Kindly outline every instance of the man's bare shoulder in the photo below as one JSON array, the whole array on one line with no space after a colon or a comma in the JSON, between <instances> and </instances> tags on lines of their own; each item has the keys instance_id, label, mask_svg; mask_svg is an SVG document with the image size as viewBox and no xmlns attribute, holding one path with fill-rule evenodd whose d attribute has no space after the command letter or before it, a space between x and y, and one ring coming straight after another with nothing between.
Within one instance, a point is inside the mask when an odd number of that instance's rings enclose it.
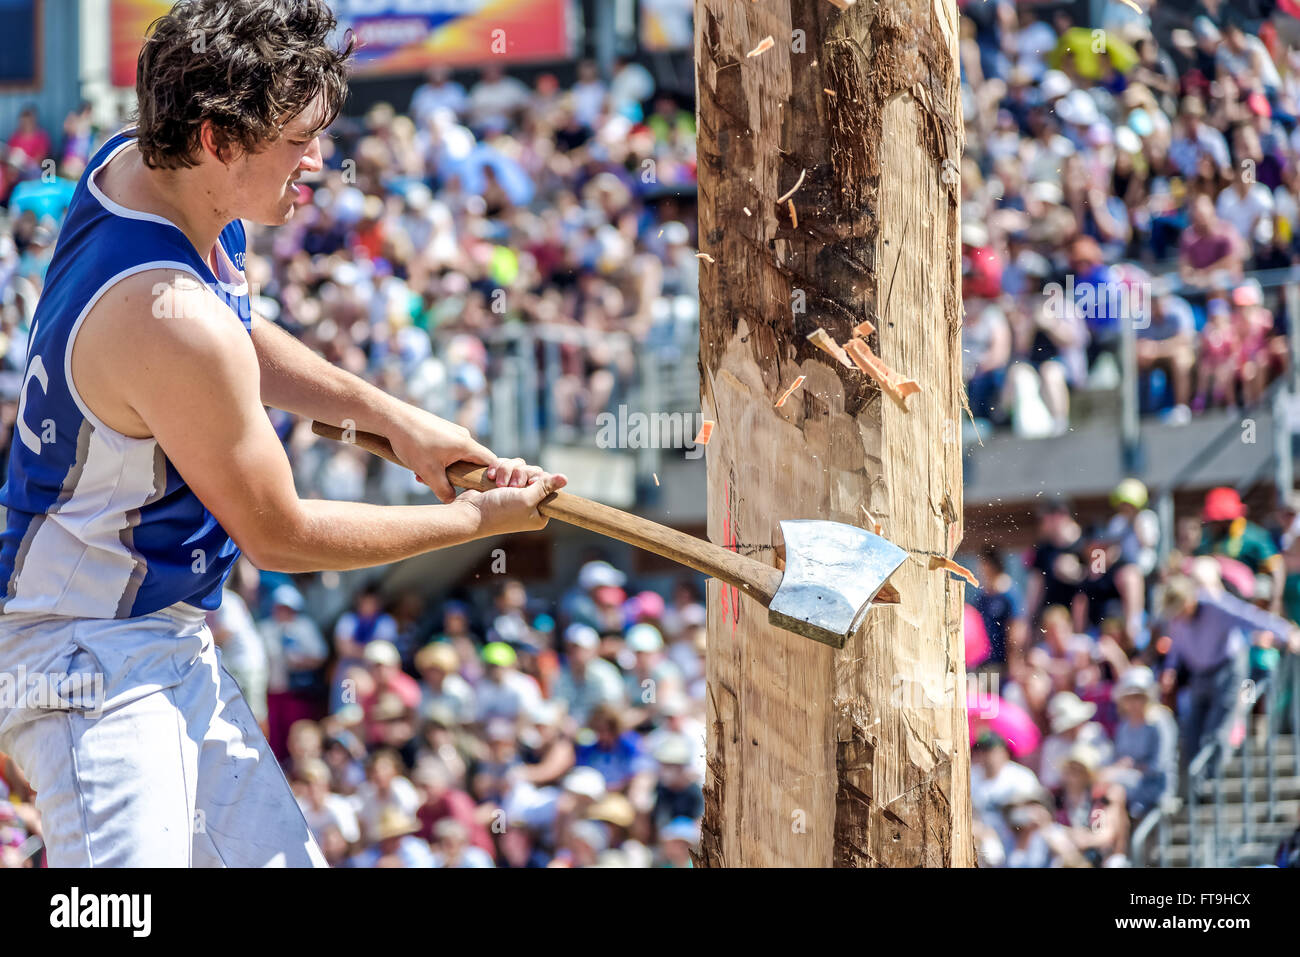
<instances>
[{"instance_id":1,"label":"man's bare shoulder","mask_svg":"<svg viewBox=\"0 0 1300 957\"><path fill-rule=\"evenodd\" d=\"M110 427L135 438L151 435L141 412L151 404L151 395L210 381L237 382L257 370L256 354L246 330L228 306L194 275L176 270L147 270L125 278L106 291L85 318L73 345L72 372L76 387L92 412Z\"/></svg>"},{"instance_id":2,"label":"man's bare shoulder","mask_svg":"<svg viewBox=\"0 0 1300 957\"><path fill-rule=\"evenodd\" d=\"M114 350L133 349L145 344L152 351L164 349L200 356L207 350L228 351L232 342L248 340L247 332L230 308L193 274L171 269L145 270L124 279L105 292L85 320L86 326L81 335L89 334L115 343Z\"/></svg>"}]
</instances>

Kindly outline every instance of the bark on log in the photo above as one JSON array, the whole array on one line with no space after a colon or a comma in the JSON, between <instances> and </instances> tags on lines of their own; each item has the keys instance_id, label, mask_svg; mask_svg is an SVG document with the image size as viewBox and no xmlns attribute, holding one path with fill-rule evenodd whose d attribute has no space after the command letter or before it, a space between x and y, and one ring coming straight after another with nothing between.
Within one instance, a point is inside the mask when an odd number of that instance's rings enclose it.
<instances>
[{"instance_id":1,"label":"bark on log","mask_svg":"<svg viewBox=\"0 0 1300 957\"><path fill-rule=\"evenodd\" d=\"M958 19L954 0L862 0L843 12L826 0L699 0L696 11L700 249L715 261L701 260L701 378L704 415L718 422L707 452L710 538L774 564L781 518L823 518L868 527L864 506L882 523L884 536L916 554L892 576L903 604L873 608L864 627L839 651L768 626L765 609L711 580L708 627L708 770L700 863L704 866L973 866L962 619L963 583L927 567L927 555L950 556L961 536L959 166L963 140L957 59ZM868 343L890 368L921 383L905 410L868 376L840 364L804 338L820 325L842 344L864 319L876 326ZM807 378L778 410L773 403L800 374ZM746 57L770 34L774 47Z\"/></svg>"}]
</instances>

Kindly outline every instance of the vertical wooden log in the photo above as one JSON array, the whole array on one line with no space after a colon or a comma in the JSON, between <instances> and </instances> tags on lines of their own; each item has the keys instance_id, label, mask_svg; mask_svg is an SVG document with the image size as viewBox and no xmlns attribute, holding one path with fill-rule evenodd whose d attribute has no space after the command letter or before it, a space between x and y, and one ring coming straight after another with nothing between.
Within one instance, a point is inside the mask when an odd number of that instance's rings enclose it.
<instances>
[{"instance_id":1,"label":"vertical wooden log","mask_svg":"<svg viewBox=\"0 0 1300 957\"><path fill-rule=\"evenodd\" d=\"M704 414L718 423L707 451L710 538L773 564L781 518L823 518L868 527L864 506L882 523L883 535L914 554L892 577L903 604L874 608L863 628L839 651L768 626L765 610L714 580L709 584L708 774L700 863L705 866L973 866L963 646L961 639L962 583L926 566L928 555L950 556L961 536L959 162L963 145L954 0L861 0L843 12L827 0L699 0L696 19L700 249L715 260L701 260L701 377ZM864 318L877 327L868 342L890 367L922 385L903 408L857 369L846 368L804 338L819 325L842 343ZM801 374L807 379L779 410L773 402ZM776 45L748 57L770 35ZM803 175L789 202L777 202Z\"/></svg>"}]
</instances>

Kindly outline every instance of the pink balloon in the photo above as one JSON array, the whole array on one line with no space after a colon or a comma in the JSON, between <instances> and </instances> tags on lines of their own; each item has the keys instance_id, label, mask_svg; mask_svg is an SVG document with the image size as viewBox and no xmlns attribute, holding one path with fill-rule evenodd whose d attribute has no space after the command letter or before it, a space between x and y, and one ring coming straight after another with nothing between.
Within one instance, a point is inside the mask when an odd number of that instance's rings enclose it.
<instances>
[{"instance_id":1,"label":"pink balloon","mask_svg":"<svg viewBox=\"0 0 1300 957\"><path fill-rule=\"evenodd\" d=\"M991 648L983 618L973 606L967 603L964 607L963 632L965 651L965 664L968 669L977 667L989 657Z\"/></svg>"}]
</instances>

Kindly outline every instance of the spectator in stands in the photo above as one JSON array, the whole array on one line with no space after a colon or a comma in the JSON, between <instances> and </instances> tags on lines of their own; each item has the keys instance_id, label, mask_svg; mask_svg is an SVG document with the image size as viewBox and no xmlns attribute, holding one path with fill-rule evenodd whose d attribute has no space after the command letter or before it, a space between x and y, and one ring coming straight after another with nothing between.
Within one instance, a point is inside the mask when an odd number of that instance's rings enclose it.
<instances>
[{"instance_id":1,"label":"spectator in stands","mask_svg":"<svg viewBox=\"0 0 1300 957\"><path fill-rule=\"evenodd\" d=\"M1154 701L1156 682L1153 672L1145 666L1134 666L1119 679L1114 694L1122 720L1115 734L1115 761L1106 771L1107 780L1120 784L1124 789L1129 813L1133 820L1139 820L1173 790L1177 773L1177 734L1174 719L1165 708Z\"/></svg>"},{"instance_id":2,"label":"spectator in stands","mask_svg":"<svg viewBox=\"0 0 1300 957\"><path fill-rule=\"evenodd\" d=\"M1006 667L1008 643L1013 640L1024 642L1024 625L1022 617L1022 602L1001 554L995 546L988 544L980 550L978 577L981 583L972 596L971 603L979 613L984 623L989 643L989 655L981 669L1001 671Z\"/></svg>"},{"instance_id":3,"label":"spectator in stands","mask_svg":"<svg viewBox=\"0 0 1300 957\"><path fill-rule=\"evenodd\" d=\"M1027 562L1029 570L1026 605L1031 624L1037 624L1045 607L1056 605L1070 608L1079 592L1083 576L1081 563L1082 531L1065 501L1049 501L1040 514L1039 527L1039 540L1029 554Z\"/></svg>"},{"instance_id":4,"label":"spectator in stands","mask_svg":"<svg viewBox=\"0 0 1300 957\"><path fill-rule=\"evenodd\" d=\"M586 722L598 706L605 705L621 708L626 701L623 680L617 667L598 655L600 636L595 629L585 624L574 623L565 630L565 662L557 679L554 691L556 699L564 703L570 715L579 722Z\"/></svg>"},{"instance_id":5,"label":"spectator in stands","mask_svg":"<svg viewBox=\"0 0 1300 957\"><path fill-rule=\"evenodd\" d=\"M417 653L415 663L422 680L420 686L421 695L420 710L426 715L435 707L444 706L449 709L457 722L462 723L472 722L477 717L477 704L473 689L459 673L459 657L451 642L440 640L426 646Z\"/></svg>"},{"instance_id":6,"label":"spectator in stands","mask_svg":"<svg viewBox=\"0 0 1300 957\"><path fill-rule=\"evenodd\" d=\"M1273 580L1272 597L1269 610L1276 614L1282 610L1282 596L1285 589L1285 564L1267 531L1246 518L1247 510L1237 491L1230 487L1220 487L1207 492L1202 513L1203 523L1203 534L1195 553L1203 555L1221 555L1243 562L1252 573L1269 575Z\"/></svg>"},{"instance_id":7,"label":"spectator in stands","mask_svg":"<svg viewBox=\"0 0 1300 957\"><path fill-rule=\"evenodd\" d=\"M1165 285L1153 295L1150 321L1136 326L1136 358L1140 376L1144 408L1159 410L1154 399L1153 379L1157 372L1163 376L1173 407L1167 420L1174 424L1182 424L1190 419L1192 395L1192 377L1196 362L1196 326L1191 307L1185 300L1168 292Z\"/></svg>"},{"instance_id":8,"label":"spectator in stands","mask_svg":"<svg viewBox=\"0 0 1300 957\"><path fill-rule=\"evenodd\" d=\"M1187 698L1179 720L1183 740L1181 758L1185 767L1206 744L1224 739L1247 669L1247 647L1242 636L1257 630L1270 631L1294 643L1296 626L1230 595L1200 588L1188 578L1177 575L1166 584L1161 610L1171 640L1160 680L1165 695L1172 695L1183 671L1186 675ZM1211 773L1218 763L1212 760L1209 766Z\"/></svg>"},{"instance_id":9,"label":"spectator in stands","mask_svg":"<svg viewBox=\"0 0 1300 957\"><path fill-rule=\"evenodd\" d=\"M492 718L504 718L513 722L530 709L537 707L541 700L541 692L536 680L517 669L518 658L514 649L502 642L491 642L483 647L482 656L486 671L474 689L478 702L477 724L484 725Z\"/></svg>"},{"instance_id":10,"label":"spectator in stands","mask_svg":"<svg viewBox=\"0 0 1300 957\"><path fill-rule=\"evenodd\" d=\"M297 589L290 585L281 585L274 590L271 600L271 616L259 625L268 658L268 741L277 757L283 759L286 753L288 732L293 723L304 719L315 720L324 713L324 684L323 667L328 657L328 646L313 620L302 614L303 600Z\"/></svg>"},{"instance_id":11,"label":"spectator in stands","mask_svg":"<svg viewBox=\"0 0 1300 957\"><path fill-rule=\"evenodd\" d=\"M1194 286L1207 287L1216 281L1216 274L1223 272L1235 278L1240 278L1245 251L1242 239L1230 224L1221 220L1216 213L1213 200L1207 195L1201 193L1193 200L1190 227L1183 233L1179 246L1180 274L1184 282Z\"/></svg>"},{"instance_id":12,"label":"spectator in stands","mask_svg":"<svg viewBox=\"0 0 1300 957\"><path fill-rule=\"evenodd\" d=\"M1009 849L1013 842L1011 827L1003 815L1003 810L1022 796L1035 794L1042 789L1036 777L1029 768L1011 761L1005 738L987 730L975 741L971 774L972 803L976 814L1000 836L1004 848Z\"/></svg>"},{"instance_id":13,"label":"spectator in stands","mask_svg":"<svg viewBox=\"0 0 1300 957\"><path fill-rule=\"evenodd\" d=\"M1051 734L1043 742L1040 753L1038 777L1043 786L1051 790L1059 788L1062 782L1062 768L1067 755L1081 743L1097 751L1098 760L1104 762L1109 756L1111 748L1109 737L1103 727L1092 719L1098 710L1095 703L1082 701L1073 691L1060 691L1053 696L1048 707Z\"/></svg>"}]
</instances>

